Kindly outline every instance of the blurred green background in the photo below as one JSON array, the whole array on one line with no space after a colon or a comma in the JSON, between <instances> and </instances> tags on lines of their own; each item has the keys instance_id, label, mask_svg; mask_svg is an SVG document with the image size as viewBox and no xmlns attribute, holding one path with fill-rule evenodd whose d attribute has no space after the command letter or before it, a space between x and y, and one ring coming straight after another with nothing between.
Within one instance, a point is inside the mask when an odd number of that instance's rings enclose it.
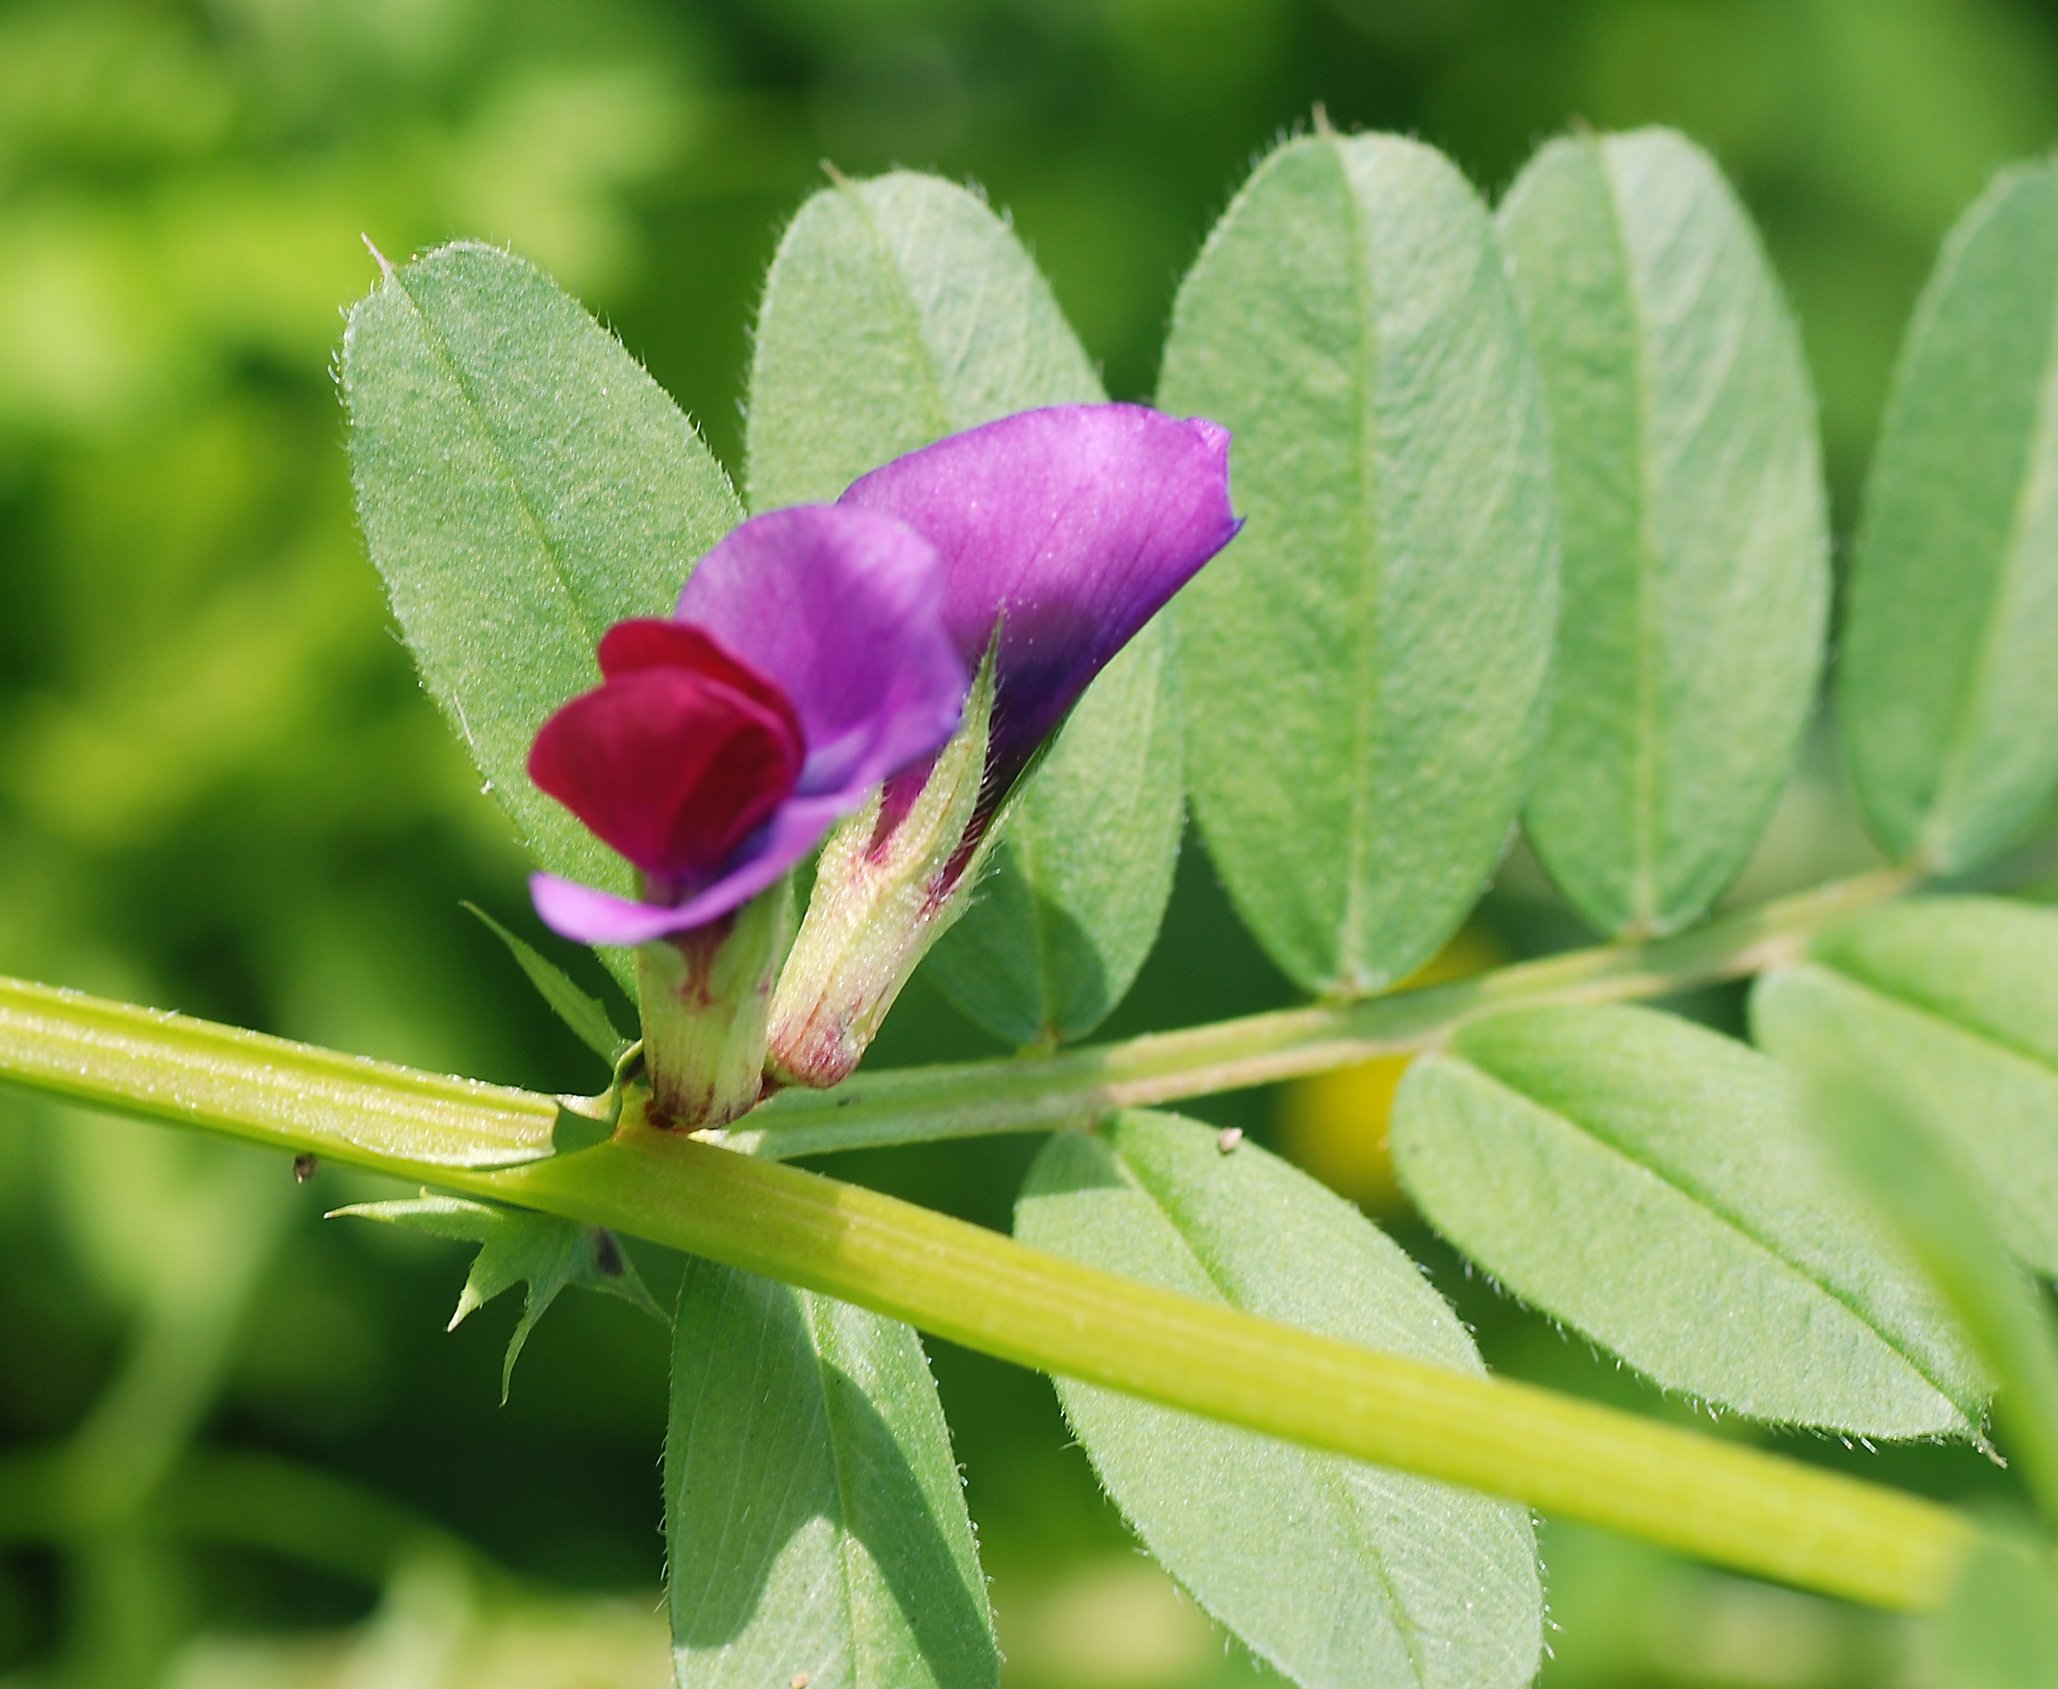
<instances>
[{"instance_id":1,"label":"blurred green background","mask_svg":"<svg viewBox=\"0 0 2058 1689\"><path fill-rule=\"evenodd\" d=\"M469 897L530 932L516 851L413 679L354 531L330 365L344 308L374 276L360 234L395 255L456 234L506 241L542 262L616 327L734 464L749 316L780 227L830 162L854 174L900 164L978 180L1015 218L1118 396L1147 397L1175 281L1255 154L1323 102L1336 123L1420 133L1496 192L1538 140L1568 125L1678 124L1716 152L1761 223L1803 321L1845 531L1900 330L1943 230L1999 163L2044 149L2058 120L2058 23L2026 0L581 0L0 0L0 968L393 1058L560 1090L602 1080L458 902ZM0 1684L108 1687L653 1685L665 1680L657 1471L666 1359L657 1327L617 1302L571 1298L547 1319L497 1406L504 1305L443 1336L464 1264L457 1248L318 1216L379 1186L328 1170L300 1189L277 1158L0 1098ZM1198 1689L1261 1677L1128 1545L1038 1380L945 1348L937 1356L1016 1689ZM1549 1527L1554 1685L1881 1685L1921 1682L1920 1637L1898 1625ZM1431 1265L1499 1368L1662 1412L1682 1412L1470 1280L1399 1212L1375 1153L1386 1073L1203 1109L1277 1140L1388 1219ZM1285 989L1228 920L1198 850L1189 850L1167 937L1114 1031L1281 1002ZM1000 1225L1030 1145L883 1155L839 1169ZM1750 878L1759 890L1843 867L1861 850L1831 779L1805 775ZM1518 863L1459 960L1474 963L1574 936ZM977 1051L981 1041L918 986L891 1027L883 1060ZM1901 1482L1963 1494L2005 1487L1975 1456L1922 1450L1850 1458ZM675 1269L640 1254L661 1295Z\"/></svg>"}]
</instances>

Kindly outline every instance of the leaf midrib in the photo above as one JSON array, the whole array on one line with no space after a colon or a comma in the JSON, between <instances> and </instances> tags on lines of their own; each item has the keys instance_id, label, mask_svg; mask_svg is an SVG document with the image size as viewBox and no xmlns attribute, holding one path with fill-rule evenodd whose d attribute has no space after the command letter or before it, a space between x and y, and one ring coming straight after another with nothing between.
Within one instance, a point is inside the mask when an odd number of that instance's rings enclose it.
<instances>
[{"instance_id":1,"label":"leaf midrib","mask_svg":"<svg viewBox=\"0 0 2058 1689\"><path fill-rule=\"evenodd\" d=\"M1355 606L1353 664L1358 683L1353 689L1352 729L1354 749L1349 787L1350 821L1347 840L1338 986L1355 995L1374 985L1367 971L1364 926L1372 797L1375 784L1380 631L1380 572L1375 551L1382 535L1373 516L1380 483L1377 471L1379 433L1377 413L1378 333L1369 223L1339 137L1328 145L1340 179L1349 227L1348 249L1356 316L1357 432L1355 461L1357 496L1352 506L1353 560L1358 566L1363 590L1352 595Z\"/></svg>"},{"instance_id":2,"label":"leaf midrib","mask_svg":"<svg viewBox=\"0 0 2058 1689\"><path fill-rule=\"evenodd\" d=\"M386 278L405 302L422 332L425 345L449 378L476 433L498 464L503 480L548 567L550 578L569 605L573 619L590 643L597 644L603 628L592 618L573 584L567 560L524 485L513 456L444 333L407 283L405 269L390 269Z\"/></svg>"},{"instance_id":3,"label":"leaf midrib","mask_svg":"<svg viewBox=\"0 0 2058 1689\"><path fill-rule=\"evenodd\" d=\"M1628 931L1632 934L1649 931L1657 921L1656 858L1659 766L1659 661L1664 630L1658 609L1660 549L1654 521L1660 494L1654 479L1653 420L1654 400L1648 350L1650 323L1641 293L1635 252L1630 242L1619 182L1604 141L1587 141L1602 179L1604 208L1621 264L1623 295L1629 317L1629 347L1634 405L1637 514L1637 542L1632 560L1636 627L1636 728L1631 761L1631 851Z\"/></svg>"},{"instance_id":4,"label":"leaf midrib","mask_svg":"<svg viewBox=\"0 0 2058 1689\"><path fill-rule=\"evenodd\" d=\"M715 1388L716 1365L702 1365L692 1411L682 1419L677 1410L677 1362L670 1388L675 1396L667 1427L670 1437L686 1431L685 1442L692 1443L691 1428L703 1422L708 1399ZM771 1357L771 1345L762 1339L772 1326L771 1310L761 1302L759 1308L760 1341L753 1345L752 1377L745 1400L756 1402L767 1399L764 1383L765 1369ZM723 1523L715 1541L725 1544L736 1527L742 1494L739 1466L731 1470ZM692 1627L679 1622L678 1597L681 1585L676 1576L667 1575L666 1583L674 1611L673 1644L677 1650L680 1632ZM699 1270L721 1272L717 1291L724 1301L740 1293L739 1277L709 1264ZM665 1502L668 1513L667 1548L671 1552L671 1523L683 1497L672 1493L668 1482ZM701 1599L693 1617L706 1610L710 1583L700 1586ZM709 1325L718 1329L723 1311L718 1307ZM685 1340L683 1321L674 1336L675 1345Z\"/></svg>"},{"instance_id":5,"label":"leaf midrib","mask_svg":"<svg viewBox=\"0 0 2058 1689\"><path fill-rule=\"evenodd\" d=\"M1981 1046L1982 1050L2010 1065L2029 1067L2036 1078L2048 1084L2058 1084L2058 1064L2048 1055L2020 1044L1996 1029L1958 1018L1941 1005L1905 994L1897 984L1849 966L1842 960L1811 954L1802 967L1813 967L1868 998L1912 1015Z\"/></svg>"},{"instance_id":6,"label":"leaf midrib","mask_svg":"<svg viewBox=\"0 0 2058 1689\"><path fill-rule=\"evenodd\" d=\"M874 1681L866 1671L866 1654L858 1621L858 1570L854 1546L857 1533L852 1517L852 1494L844 1469L843 1427L837 1411L819 1324L820 1312L817 1299L811 1292L795 1289L815 1374L827 1444L827 1465L838 1508L834 1522L836 1560L850 1650L853 1686L860 1689Z\"/></svg>"},{"instance_id":7,"label":"leaf midrib","mask_svg":"<svg viewBox=\"0 0 2058 1689\"><path fill-rule=\"evenodd\" d=\"M1055 1045L1064 1041L1067 1031L1057 1023L1059 1014L1067 1006L1057 1001L1054 924L1045 918L1045 901L1036 895L1039 883L1031 870L1030 841L1037 836L1035 804L1023 802L1007 822L1006 848L1016 852L1031 895L1031 921L1040 999L1045 1009L1043 1030ZM1153 780L1153 752L1165 691L1165 664L1170 660L1161 640L1153 655L1156 666L1147 689L1147 700L1139 718L1131 722L1137 733L1130 749L1132 766L1129 779L1117 782L1129 803L1129 813L1134 815L1138 799ZM1106 952L1096 935L1088 934L1103 965L1101 1001L1105 1002L1113 989L1105 974ZM1077 708L1053 737L1053 750L1077 714ZM1138 646L1134 640L1116 659L1133 658Z\"/></svg>"},{"instance_id":8,"label":"leaf midrib","mask_svg":"<svg viewBox=\"0 0 2058 1689\"><path fill-rule=\"evenodd\" d=\"M941 378L942 358L930 341L924 315L907 272L881 226L863 184L853 184L841 189L856 209L867 236L883 268L893 277L895 301L903 320L902 325L916 352L915 362L920 370L924 417L925 446L954 433L958 423Z\"/></svg>"},{"instance_id":9,"label":"leaf midrib","mask_svg":"<svg viewBox=\"0 0 2058 1689\"><path fill-rule=\"evenodd\" d=\"M1019 805L1007 819L1007 831L997 847L1008 858L1004 866L999 860L992 872L1004 872L1011 868L1020 875L1028 903L1030 938L1028 949L1033 973L1037 1020L1042 1033L1056 1041L1055 996L1052 987L1051 944L1035 871L1035 828L1023 824L1030 818Z\"/></svg>"}]
</instances>

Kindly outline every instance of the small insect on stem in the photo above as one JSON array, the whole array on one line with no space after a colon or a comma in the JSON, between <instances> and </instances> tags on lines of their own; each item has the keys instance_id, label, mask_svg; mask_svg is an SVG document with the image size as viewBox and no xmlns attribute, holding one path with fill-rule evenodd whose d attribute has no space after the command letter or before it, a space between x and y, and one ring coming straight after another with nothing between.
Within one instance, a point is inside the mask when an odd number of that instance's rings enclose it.
<instances>
[{"instance_id":1,"label":"small insect on stem","mask_svg":"<svg viewBox=\"0 0 2058 1689\"><path fill-rule=\"evenodd\" d=\"M1234 1151L1242 1142L1244 1135L1243 1129L1236 1127L1228 1127L1222 1129L1216 1136L1216 1147L1220 1153L1226 1155Z\"/></svg>"},{"instance_id":2,"label":"small insect on stem","mask_svg":"<svg viewBox=\"0 0 2058 1689\"><path fill-rule=\"evenodd\" d=\"M294 1157L292 1164L292 1173L295 1183L304 1185L313 1179L319 1169L319 1158L312 1152L302 1152Z\"/></svg>"}]
</instances>

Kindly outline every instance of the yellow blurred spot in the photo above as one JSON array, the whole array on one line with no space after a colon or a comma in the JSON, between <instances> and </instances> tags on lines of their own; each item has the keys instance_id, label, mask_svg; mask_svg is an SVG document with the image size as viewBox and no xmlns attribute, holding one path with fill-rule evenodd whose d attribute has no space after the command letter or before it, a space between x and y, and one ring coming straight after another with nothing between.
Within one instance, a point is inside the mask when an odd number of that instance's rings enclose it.
<instances>
[{"instance_id":1,"label":"yellow blurred spot","mask_svg":"<svg viewBox=\"0 0 2058 1689\"><path fill-rule=\"evenodd\" d=\"M1394 1099L1411 1057L1392 1056L1294 1081L1283 1090L1278 1107L1281 1148L1289 1158L1313 1176L1374 1214L1390 1213L1403 1206L1389 1151L1389 1123ZM1402 990L1437 984L1485 973L1507 960L1489 934L1467 926L1438 955L1403 983Z\"/></svg>"},{"instance_id":2,"label":"yellow blurred spot","mask_svg":"<svg viewBox=\"0 0 2058 1689\"><path fill-rule=\"evenodd\" d=\"M996 1614L1009 1682L1037 1689L1168 1689L1196 1682L1223 1650L1219 1634L1161 1570L1141 1558L1099 1558L1069 1576L998 1602Z\"/></svg>"}]
</instances>

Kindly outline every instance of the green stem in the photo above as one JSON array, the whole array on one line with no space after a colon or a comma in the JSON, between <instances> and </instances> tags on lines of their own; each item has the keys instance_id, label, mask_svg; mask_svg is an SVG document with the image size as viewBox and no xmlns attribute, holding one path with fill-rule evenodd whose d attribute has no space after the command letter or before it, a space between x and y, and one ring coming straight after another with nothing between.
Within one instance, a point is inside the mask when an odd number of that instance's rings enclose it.
<instances>
[{"instance_id":1,"label":"green stem","mask_svg":"<svg viewBox=\"0 0 2058 1689\"><path fill-rule=\"evenodd\" d=\"M987 1354L1312 1446L1497 1495L1751 1572L1882 1607L1922 1610L1942 1602L1972 1533L1965 1520L1934 1503L1527 1385L1473 1378L1329 1339L1090 1268L866 1189L632 1125L604 1149L494 1174L460 1174L466 1189L609 1227L842 1298Z\"/></svg>"},{"instance_id":2,"label":"green stem","mask_svg":"<svg viewBox=\"0 0 2058 1689\"><path fill-rule=\"evenodd\" d=\"M1342 1454L1486 1491L1756 1573L1888 1608L1926 1608L1941 1601L1972 1536L1962 1517L1926 1501L1531 1387L1468 1377L1349 1345L1096 1271L895 1199L647 1126L632 1108L608 1143L547 1159L562 1100L421 1074L40 986L0 981L0 1080L134 1114L205 1127L619 1230L842 1298L999 1357ZM1879 884L1824 892L1679 940L1531 965L1469 988L1417 993L1404 1036L1416 1042L1493 1002L1644 993L1757 967L1834 909L1887 894ZM1237 1083L1364 1053L1366 1007L1294 1015L1140 1042L1186 1048L1193 1061L1157 1059L1149 1084ZM1095 1112L1127 1100L1062 1056L987 1071L1044 1074L1044 1119ZM1251 1036L1252 1026L1296 1024L1287 1037ZM976 1108L959 1076L954 1107Z\"/></svg>"},{"instance_id":3,"label":"green stem","mask_svg":"<svg viewBox=\"0 0 2058 1689\"><path fill-rule=\"evenodd\" d=\"M1685 933L1646 942L1600 946L1513 965L1477 978L1348 1004L1318 1005L1016 1060L941 1065L860 1076L830 1092L787 1091L711 1141L775 1160L889 1144L1039 1130L1090 1121L1122 1107L1149 1106L1254 1086L1429 1047L1477 1016L1517 1005L1645 999L1751 975L1798 954L1809 935L1838 918L1892 898L1916 883L1910 873L1885 871L1844 880L1737 913Z\"/></svg>"},{"instance_id":4,"label":"green stem","mask_svg":"<svg viewBox=\"0 0 2058 1689\"><path fill-rule=\"evenodd\" d=\"M166 1012L113 1002L64 989L0 977L0 1081L137 1116L209 1129L378 1167L503 1166L552 1156L567 1115L602 1115L601 1099L563 1099L402 1067Z\"/></svg>"}]
</instances>

